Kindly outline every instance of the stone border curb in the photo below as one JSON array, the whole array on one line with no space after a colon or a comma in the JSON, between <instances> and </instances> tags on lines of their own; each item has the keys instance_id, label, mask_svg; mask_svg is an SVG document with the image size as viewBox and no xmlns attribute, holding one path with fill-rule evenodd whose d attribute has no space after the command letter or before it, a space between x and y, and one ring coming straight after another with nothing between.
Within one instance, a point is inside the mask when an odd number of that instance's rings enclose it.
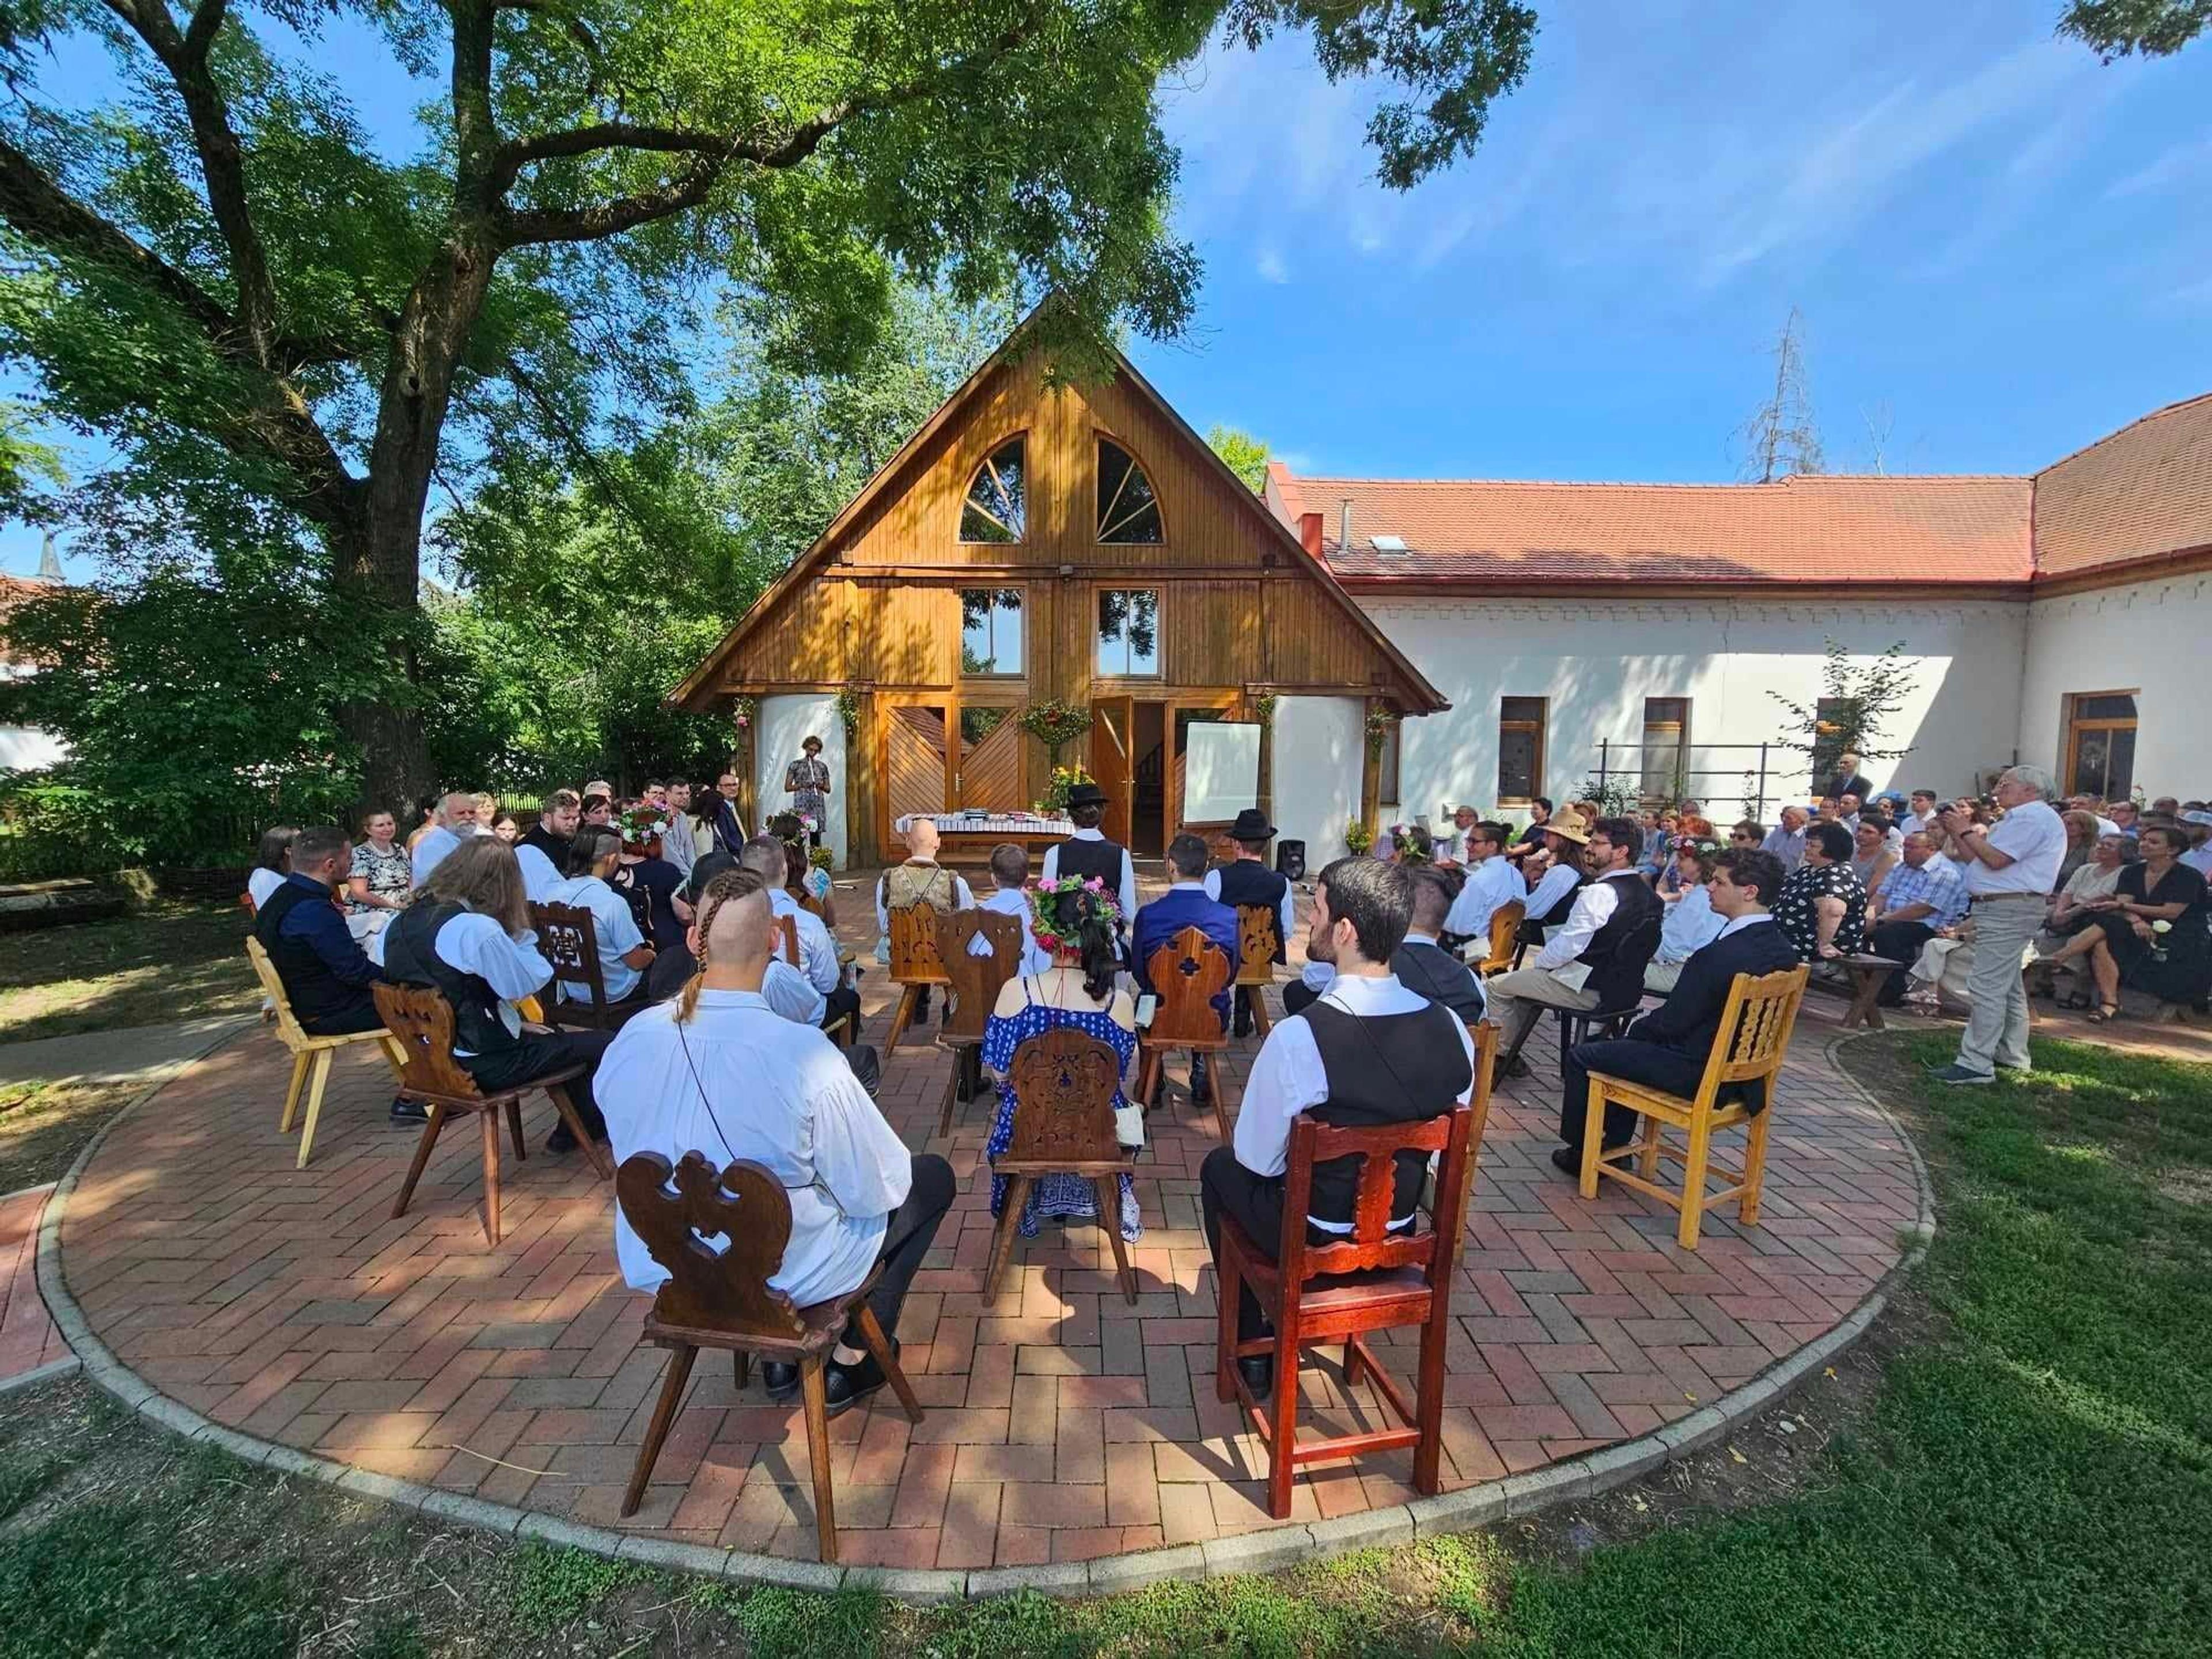
<instances>
[{"instance_id":1,"label":"stone border curb","mask_svg":"<svg viewBox=\"0 0 2212 1659\"><path fill-rule=\"evenodd\" d=\"M1121 1592L1165 1581L1277 1571L1343 1553L1468 1530L1596 1496L1715 1440L1784 1395L1862 1336L1925 1257L1936 1223L1925 1163L1903 1124L1834 1060L1837 1049L1866 1033L1835 1034L1823 1044L1822 1055L1869 1108L1893 1127L1908 1155L1918 1189L1918 1214L1899 1260L1847 1316L1824 1335L1778 1360L1713 1403L1652 1433L1614 1443L1543 1468L1331 1521L1279 1526L1194 1545L1171 1546L1081 1562L956 1571L845 1567L658 1540L573 1522L357 1468L236 1432L160 1394L123 1364L94 1335L65 1286L60 1260L60 1218L80 1177L111 1131L190 1065L241 1035L229 1032L175 1066L104 1124L53 1189L40 1222L36 1275L49 1310L90 1379L148 1420L259 1465L501 1536L531 1538L614 1559L665 1566L745 1585L819 1590L865 1587L911 1605L928 1605L1036 1591L1062 1598Z\"/></svg>"}]
</instances>

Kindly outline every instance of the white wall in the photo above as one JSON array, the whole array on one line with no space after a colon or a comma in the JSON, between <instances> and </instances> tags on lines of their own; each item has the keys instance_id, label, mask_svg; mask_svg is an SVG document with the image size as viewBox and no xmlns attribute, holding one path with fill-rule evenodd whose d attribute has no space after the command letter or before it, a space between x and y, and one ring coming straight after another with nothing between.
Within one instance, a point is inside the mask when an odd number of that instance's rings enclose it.
<instances>
[{"instance_id":1,"label":"white wall","mask_svg":"<svg viewBox=\"0 0 2212 1659\"><path fill-rule=\"evenodd\" d=\"M1359 813L1364 750L1364 703L1359 698L1284 696L1278 703L1274 717L1272 778L1274 820L1281 838L1304 840L1309 872L1314 873L1345 852L1344 831Z\"/></svg>"},{"instance_id":2,"label":"white wall","mask_svg":"<svg viewBox=\"0 0 2212 1659\"><path fill-rule=\"evenodd\" d=\"M1900 759L1869 762L1863 769L1878 787L1967 788L1977 771L2009 762L2017 739L2027 607L2024 604L1913 600L1885 605L1772 602L1362 600L1363 606L1455 706L1446 714L1406 720L1402 731L1400 810L1437 822L1442 802L1495 804L1500 697L1507 695L1549 698L1545 793L1558 800L1573 794L1597 769L1599 741L1609 738L1633 768L1646 696L1689 697L1692 771L1688 787L1718 822L1741 814L1744 768L1758 766L1756 752L1720 750L1715 745L1770 743L1781 736L1786 714L1770 691L1809 704L1820 695L1825 640L1833 636L1868 662L1899 639L1921 662L1914 693L1893 725L1886 746L1912 749ZM1784 797L1807 787L1802 758L1776 748L1771 764L1799 769L1769 789L1768 822Z\"/></svg>"},{"instance_id":3,"label":"white wall","mask_svg":"<svg viewBox=\"0 0 2212 1659\"><path fill-rule=\"evenodd\" d=\"M17 726L0 726L0 770L27 771L49 768L68 757L68 746L41 729Z\"/></svg>"},{"instance_id":4,"label":"white wall","mask_svg":"<svg viewBox=\"0 0 2212 1659\"><path fill-rule=\"evenodd\" d=\"M784 791L784 773L790 762L801 757L801 743L809 734L819 737L831 779L826 838L840 869L848 864L845 793L852 784L846 753L845 731L834 694L810 693L763 696L757 709L755 798L763 820L790 807L791 798ZM747 825L750 831L758 834L763 823Z\"/></svg>"},{"instance_id":5,"label":"white wall","mask_svg":"<svg viewBox=\"0 0 2212 1659\"><path fill-rule=\"evenodd\" d=\"M2208 740L2203 684L2206 654L2212 650L2212 576L2197 574L2033 602L2029 608L2026 672L2017 741L2021 759L2058 771L2064 761L2064 702L2071 694L2134 690L2138 720L2134 778L2148 794L2203 799L2212 787L2212 740Z\"/></svg>"}]
</instances>

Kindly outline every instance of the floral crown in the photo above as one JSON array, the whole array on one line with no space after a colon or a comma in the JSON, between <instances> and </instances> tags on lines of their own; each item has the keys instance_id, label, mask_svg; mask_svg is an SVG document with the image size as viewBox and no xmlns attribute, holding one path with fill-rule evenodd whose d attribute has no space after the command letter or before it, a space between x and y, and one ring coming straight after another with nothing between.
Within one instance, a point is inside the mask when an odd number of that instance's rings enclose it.
<instances>
[{"instance_id":1,"label":"floral crown","mask_svg":"<svg viewBox=\"0 0 2212 1659\"><path fill-rule=\"evenodd\" d=\"M623 846L632 848L642 848L662 838L666 816L659 809L649 806L641 806L628 810L621 815L617 826Z\"/></svg>"},{"instance_id":2,"label":"floral crown","mask_svg":"<svg viewBox=\"0 0 2212 1659\"><path fill-rule=\"evenodd\" d=\"M1079 941L1073 937L1061 934L1054 916L1060 897L1069 895L1089 894L1096 914L1111 927L1118 927L1121 913L1117 901L1099 877L1086 880L1070 876L1049 884L1040 883L1030 888L1031 931L1037 942L1049 949L1073 949Z\"/></svg>"}]
</instances>

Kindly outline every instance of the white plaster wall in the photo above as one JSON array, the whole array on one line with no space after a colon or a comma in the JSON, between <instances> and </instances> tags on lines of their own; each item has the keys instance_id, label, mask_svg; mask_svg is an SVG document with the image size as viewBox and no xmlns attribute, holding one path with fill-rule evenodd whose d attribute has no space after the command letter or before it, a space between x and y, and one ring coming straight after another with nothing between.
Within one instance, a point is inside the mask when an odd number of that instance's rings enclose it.
<instances>
[{"instance_id":1,"label":"white plaster wall","mask_svg":"<svg viewBox=\"0 0 2212 1659\"><path fill-rule=\"evenodd\" d=\"M845 793L851 786L843 725L834 693L805 693L761 697L757 712L755 797L763 818L789 808L791 799L784 791L784 773L790 762L801 757L801 742L810 734L820 738L831 777L827 840L840 869L848 862ZM762 826L757 823L747 829L757 834Z\"/></svg>"},{"instance_id":2,"label":"white plaster wall","mask_svg":"<svg viewBox=\"0 0 2212 1659\"><path fill-rule=\"evenodd\" d=\"M14 726L0 726L0 770L25 771L41 769L56 764L68 757L68 746L41 729Z\"/></svg>"},{"instance_id":3,"label":"white plaster wall","mask_svg":"<svg viewBox=\"0 0 2212 1659\"><path fill-rule=\"evenodd\" d=\"M2208 736L2202 686L2206 654L2212 650L2212 576L2197 574L2033 602L2029 608L2026 667L2017 743L2021 758L2057 770L2063 764L2065 699L2081 692L2135 691L2138 724L2134 779L2149 796L2204 797L2212 787L2212 736Z\"/></svg>"},{"instance_id":4,"label":"white plaster wall","mask_svg":"<svg viewBox=\"0 0 2212 1659\"><path fill-rule=\"evenodd\" d=\"M1360 810L1360 785L1364 760L1364 702L1358 698L1284 696L1278 703L1274 718L1272 777L1274 820L1280 837L1304 840L1309 872L1314 873L1345 852L1344 831Z\"/></svg>"},{"instance_id":5,"label":"white plaster wall","mask_svg":"<svg viewBox=\"0 0 2212 1659\"><path fill-rule=\"evenodd\" d=\"M1893 724L1887 745L1912 749L1899 759L1868 762L1864 770L1878 787L1966 789L1978 771L2009 762L2018 738L2026 604L1926 601L1887 605L1768 602L1361 600L1364 607L1453 703L1451 711L1403 723L1400 807L1408 815L1425 811L1435 824L1443 801L1495 802L1500 697L1510 696L1549 698L1545 794L1565 799L1596 771L1600 740L1610 739L1632 768L1647 696L1690 698L1692 792L1717 821L1738 817L1753 752L1718 748L1777 740L1786 715L1770 691L1809 704L1820 695L1825 640L1833 636L1867 662L1899 640L1922 661L1913 695ZM1776 748L1771 765L1797 769L1771 780L1765 818L1808 784L1802 758Z\"/></svg>"}]
</instances>

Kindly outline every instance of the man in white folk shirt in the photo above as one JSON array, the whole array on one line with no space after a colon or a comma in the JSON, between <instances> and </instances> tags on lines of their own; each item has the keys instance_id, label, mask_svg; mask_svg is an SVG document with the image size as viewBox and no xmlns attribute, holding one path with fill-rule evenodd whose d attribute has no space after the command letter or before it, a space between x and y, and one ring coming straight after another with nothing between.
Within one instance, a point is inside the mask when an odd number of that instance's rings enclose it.
<instances>
[{"instance_id":1,"label":"man in white folk shirt","mask_svg":"<svg viewBox=\"0 0 2212 1659\"><path fill-rule=\"evenodd\" d=\"M800 959L793 965L823 1000L824 1007L816 1024L830 1024L849 1014L857 1018L860 1003L857 989L844 985L836 944L822 918L800 905L783 885L787 868L782 842L765 834L744 842L738 860L739 866L761 879L773 915L793 917Z\"/></svg>"},{"instance_id":2,"label":"man in white folk shirt","mask_svg":"<svg viewBox=\"0 0 2212 1659\"><path fill-rule=\"evenodd\" d=\"M793 1231L770 1283L803 1309L851 1291L881 1267L867 1304L894 1344L902 1304L955 1194L951 1167L934 1153L910 1153L823 1033L777 1015L761 992L779 929L763 891L702 903L700 918L701 974L681 996L628 1022L599 1068L599 1093L618 1163L644 1151L676 1161L695 1149L719 1164L747 1158L767 1167L790 1197ZM825 1378L830 1413L835 1416L883 1386L882 1372L849 1327L834 1349ZM633 1290L653 1291L669 1277L617 1210L615 1230L618 1266ZM789 1399L799 1386L795 1365L764 1364L762 1377L772 1400Z\"/></svg>"},{"instance_id":3,"label":"man in white folk shirt","mask_svg":"<svg viewBox=\"0 0 2212 1659\"><path fill-rule=\"evenodd\" d=\"M1311 1244L1339 1243L1351 1231L1358 1161L1346 1158L1316 1167L1307 1218L1284 1215L1285 1179L1292 1122L1304 1112L1333 1127L1364 1127L1431 1119L1468 1101L1472 1093L1474 1045L1468 1030L1451 1011L1401 984L1386 965L1402 944L1413 914L1413 883L1405 869L1356 856L1334 861L1320 873L1310 920L1308 957L1333 964L1335 974L1325 994L1275 1025L1255 1058L1229 1146L1209 1152L1200 1169L1201 1212L1206 1237L1218 1264L1221 1215L1232 1215L1262 1251L1279 1251L1285 1225L1304 1224ZM1426 1172L1426 1157L1406 1153L1398 1159L1392 1228L1410 1227ZM1274 1385L1271 1357L1240 1358L1238 1366L1255 1397L1266 1398ZM1249 1340L1265 1334L1264 1316L1247 1288L1239 1308L1239 1337Z\"/></svg>"},{"instance_id":4,"label":"man in white folk shirt","mask_svg":"<svg viewBox=\"0 0 2212 1659\"><path fill-rule=\"evenodd\" d=\"M1054 965L1053 955L1036 940L1032 927L1032 911L1028 890L1029 872L1028 853L1019 844L1006 842L994 848L989 862L994 890L979 901L976 908L1015 918L1021 928L1022 948L1017 972L1027 977L1045 972ZM970 955L988 956L992 953L988 941L980 934L969 945Z\"/></svg>"},{"instance_id":5,"label":"man in white folk shirt","mask_svg":"<svg viewBox=\"0 0 2212 1659\"><path fill-rule=\"evenodd\" d=\"M1504 824L1483 820L1465 831L1467 879L1443 921L1445 935L1469 940L1463 954L1477 963L1488 958L1492 919L1498 909L1510 902L1530 903L1532 898L1522 873L1504 854L1511 833ZM1557 890L1562 894L1573 885L1572 871L1561 877Z\"/></svg>"},{"instance_id":6,"label":"man in white folk shirt","mask_svg":"<svg viewBox=\"0 0 2212 1659\"><path fill-rule=\"evenodd\" d=\"M618 1003L643 993L645 971L653 964L656 952L638 927L629 902L611 887L609 879L619 866L622 843L619 833L608 826L580 824L570 844L564 878L548 895L546 902L586 911L592 917L604 993L608 1004ZM589 988L564 981L560 990L563 1001L589 1002Z\"/></svg>"},{"instance_id":7,"label":"man in white folk shirt","mask_svg":"<svg viewBox=\"0 0 2212 1659\"><path fill-rule=\"evenodd\" d=\"M1974 930L1971 982L1972 1010L1956 1058L1948 1066L1934 1069L1937 1080L1950 1085L1988 1085L1998 1066L2025 1073L2030 1070L2028 1006L2022 971L2025 951L2043 923L2045 901L2055 887L2066 848L2065 824L2048 803L2051 779L2040 768L2021 765L2003 772L1994 792L2005 817L1993 827L1979 826L1955 805L1941 814L1941 823L1968 861L1963 870Z\"/></svg>"},{"instance_id":8,"label":"man in white folk shirt","mask_svg":"<svg viewBox=\"0 0 2212 1659\"><path fill-rule=\"evenodd\" d=\"M441 799L437 823L416 844L410 855L411 885L418 890L423 887L439 863L478 831L479 805L475 793L453 790Z\"/></svg>"}]
</instances>

